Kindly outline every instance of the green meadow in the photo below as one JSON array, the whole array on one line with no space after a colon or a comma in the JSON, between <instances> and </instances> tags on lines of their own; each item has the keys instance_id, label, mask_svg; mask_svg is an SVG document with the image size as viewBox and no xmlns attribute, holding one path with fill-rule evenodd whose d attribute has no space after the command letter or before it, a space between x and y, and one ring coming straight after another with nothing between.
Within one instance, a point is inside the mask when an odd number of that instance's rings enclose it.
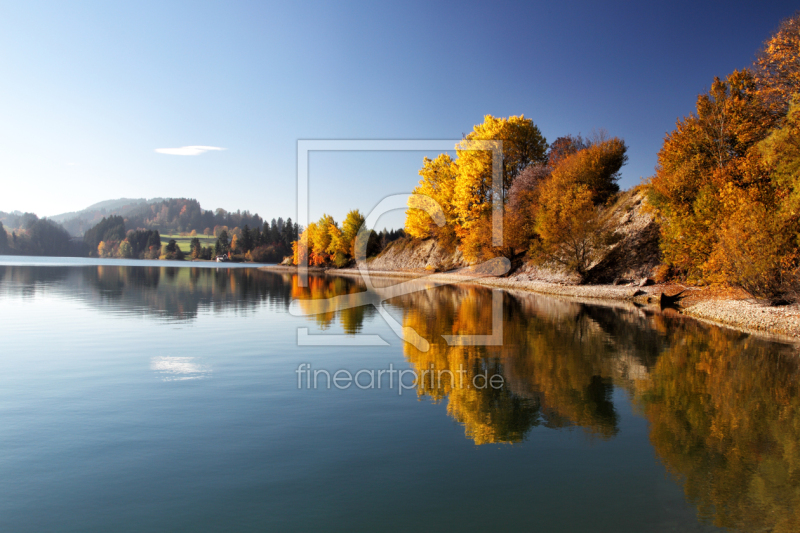
<instances>
[{"instance_id":1,"label":"green meadow","mask_svg":"<svg viewBox=\"0 0 800 533\"><path fill-rule=\"evenodd\" d=\"M176 235L162 234L161 237L162 245L166 245L171 239L175 240L182 252L188 254L190 251L190 246L191 240L196 237ZM216 236L197 235L196 238L198 238L203 247L211 246L213 247L216 241Z\"/></svg>"}]
</instances>

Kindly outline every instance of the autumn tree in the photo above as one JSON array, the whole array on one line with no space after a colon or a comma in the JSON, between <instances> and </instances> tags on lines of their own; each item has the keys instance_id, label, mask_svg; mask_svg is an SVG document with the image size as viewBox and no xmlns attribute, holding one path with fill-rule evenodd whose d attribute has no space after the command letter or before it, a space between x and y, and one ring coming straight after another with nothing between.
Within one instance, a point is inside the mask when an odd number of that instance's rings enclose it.
<instances>
[{"instance_id":1,"label":"autumn tree","mask_svg":"<svg viewBox=\"0 0 800 533\"><path fill-rule=\"evenodd\" d=\"M722 192L732 188L750 194L753 198L773 196L769 170L763 163L757 144L766 136L772 123L768 110L761 105L752 72L736 71L725 80L715 79L709 92L698 97L696 112L680 121L674 131L668 134L659 153L656 174L650 181L650 199L660 216L664 261L693 280L722 281L719 265L713 258L720 231L720 224L729 217L735 205L724 201Z\"/></svg>"},{"instance_id":2,"label":"autumn tree","mask_svg":"<svg viewBox=\"0 0 800 533\"><path fill-rule=\"evenodd\" d=\"M359 210L355 209L348 212L342 225L342 237L341 235L342 246L341 250L351 257L355 257L354 249L355 239L361 227L365 222L365 218Z\"/></svg>"},{"instance_id":3,"label":"autumn tree","mask_svg":"<svg viewBox=\"0 0 800 533\"><path fill-rule=\"evenodd\" d=\"M754 68L756 81L759 87L759 94L769 109L779 117L785 114L794 95L800 93L800 11L793 16L783 21L777 31L764 44L758 55Z\"/></svg>"},{"instance_id":4,"label":"autumn tree","mask_svg":"<svg viewBox=\"0 0 800 533\"><path fill-rule=\"evenodd\" d=\"M509 191L509 199L505 208L504 237L506 244L514 250L527 248L536 237L535 224L535 217L542 185L549 177L551 173L551 168L543 163L536 163L529 166L517 177Z\"/></svg>"},{"instance_id":5,"label":"autumn tree","mask_svg":"<svg viewBox=\"0 0 800 533\"><path fill-rule=\"evenodd\" d=\"M508 249L496 249L495 244L502 235L493 235L501 227L492 223L492 207L494 199L493 174L498 173L502 178L496 200L505 204L512 184L524 169L532 164L546 162L547 143L537 126L523 116L501 118L485 115L483 123L475 126L456 147L456 159L445 153L434 159L425 158L419 174L422 178L413 192L406 215L405 232L409 237L422 239L435 237L439 243L448 247L459 245L466 258L473 261L509 253ZM494 146L501 150L502 159L499 163L500 168L495 168ZM441 219L431 217L440 209Z\"/></svg>"},{"instance_id":6,"label":"autumn tree","mask_svg":"<svg viewBox=\"0 0 800 533\"><path fill-rule=\"evenodd\" d=\"M312 246L314 255L319 258L319 263L323 263L327 261L330 254L329 249L333 237L334 229L338 231L338 226L331 215L323 214L317 223L317 230L313 237Z\"/></svg>"},{"instance_id":7,"label":"autumn tree","mask_svg":"<svg viewBox=\"0 0 800 533\"><path fill-rule=\"evenodd\" d=\"M534 256L542 261L553 260L564 265L583 277L595 259L597 252L605 242L605 233L599 218L599 207L618 191L617 182L620 170L627 160L627 147L621 139L615 137L594 143L561 159L548 178L541 184L536 208L534 228L538 238L533 242L532 251Z\"/></svg>"},{"instance_id":8,"label":"autumn tree","mask_svg":"<svg viewBox=\"0 0 800 533\"><path fill-rule=\"evenodd\" d=\"M442 154L432 160L426 157L423 160L423 166L418 173L422 178L417 187L411 192L416 196L409 197L409 208L406 212L405 230L411 237L424 239L434 235L441 240L453 240L457 216L454 203L454 192L458 177L458 168L456 162L447 154ZM444 214L444 225L437 225L425 210L426 205L429 208L438 206Z\"/></svg>"},{"instance_id":9,"label":"autumn tree","mask_svg":"<svg viewBox=\"0 0 800 533\"><path fill-rule=\"evenodd\" d=\"M592 200L593 192L584 184L565 184L550 179L543 188L540 199L541 204L535 218L535 230L540 240L534 241L532 250L534 257L542 261L554 260L580 275L585 276L595 256L595 252L600 243L599 238L600 226L597 215L597 210Z\"/></svg>"},{"instance_id":10,"label":"autumn tree","mask_svg":"<svg viewBox=\"0 0 800 533\"><path fill-rule=\"evenodd\" d=\"M500 187L500 200L505 202L507 193L514 180L522 170L532 163L546 161L547 141L532 120L521 116L512 116L507 119L486 115L482 124L476 125L463 141L456 146L458 161L458 175L453 196L454 209L458 223L457 233L462 237L468 234L481 219L489 216L492 194L493 155L491 151L471 149L471 141L502 141L502 183Z\"/></svg>"},{"instance_id":11,"label":"autumn tree","mask_svg":"<svg viewBox=\"0 0 800 533\"><path fill-rule=\"evenodd\" d=\"M781 121L780 125L772 130L766 139L759 144L759 150L766 163L772 170L772 180L778 188L786 193L782 216L789 218L800 212L800 93L794 99L785 118Z\"/></svg>"},{"instance_id":12,"label":"autumn tree","mask_svg":"<svg viewBox=\"0 0 800 533\"><path fill-rule=\"evenodd\" d=\"M579 151L589 147L590 143L587 139L585 139L580 135L575 136L571 135L567 135L558 138L551 144L548 151L547 161L548 166L553 167L557 166L563 159Z\"/></svg>"},{"instance_id":13,"label":"autumn tree","mask_svg":"<svg viewBox=\"0 0 800 533\"><path fill-rule=\"evenodd\" d=\"M618 181L620 169L628 160L627 147L622 139L615 137L591 143L589 146L561 159L557 165L553 167L552 179L566 186L578 186L583 185L591 194L591 199L594 204L598 205L606 202L611 196L619 191Z\"/></svg>"}]
</instances>

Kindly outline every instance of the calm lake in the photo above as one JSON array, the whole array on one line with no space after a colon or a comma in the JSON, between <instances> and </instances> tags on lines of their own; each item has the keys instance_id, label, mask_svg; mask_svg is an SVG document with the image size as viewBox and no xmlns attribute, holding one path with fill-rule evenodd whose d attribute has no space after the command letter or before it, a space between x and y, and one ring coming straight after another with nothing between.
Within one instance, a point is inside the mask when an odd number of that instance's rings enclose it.
<instances>
[{"instance_id":1,"label":"calm lake","mask_svg":"<svg viewBox=\"0 0 800 533\"><path fill-rule=\"evenodd\" d=\"M800 526L800 362L790 346L707 325L680 316L626 305L586 305L523 292L499 293L474 285L426 286L383 303L387 318L370 305L331 311L324 299L366 291L361 279L312 275L305 286L296 275L208 264L0 257L0 531L454 531L633 532L754 531L797 532ZM446 341L443 336L490 335L500 333L500 342L489 346ZM413 330L425 343L402 342L396 329ZM329 380L338 371L358 382ZM385 345L349 345L377 338ZM503 324L492 323L500 308Z\"/></svg>"}]
</instances>

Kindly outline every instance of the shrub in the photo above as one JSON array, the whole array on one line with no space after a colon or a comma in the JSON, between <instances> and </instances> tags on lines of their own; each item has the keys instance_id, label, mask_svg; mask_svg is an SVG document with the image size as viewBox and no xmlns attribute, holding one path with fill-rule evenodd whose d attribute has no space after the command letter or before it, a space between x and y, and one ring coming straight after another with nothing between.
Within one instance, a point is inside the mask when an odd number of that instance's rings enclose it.
<instances>
[{"instance_id":1,"label":"shrub","mask_svg":"<svg viewBox=\"0 0 800 533\"><path fill-rule=\"evenodd\" d=\"M762 203L750 201L743 201L740 206L722 227L719 233L719 242L712 259L730 283L741 288L756 299L773 304L797 299L798 291L800 287L800 264L797 250L793 245L793 235Z\"/></svg>"},{"instance_id":2,"label":"shrub","mask_svg":"<svg viewBox=\"0 0 800 533\"><path fill-rule=\"evenodd\" d=\"M660 284L668 282L672 276L671 267L665 264L661 264L655 268L653 279L654 279L655 283Z\"/></svg>"},{"instance_id":3,"label":"shrub","mask_svg":"<svg viewBox=\"0 0 800 533\"><path fill-rule=\"evenodd\" d=\"M341 251L337 251L333 257L333 264L338 268L342 268L346 266L350 263L350 258L345 254Z\"/></svg>"}]
</instances>

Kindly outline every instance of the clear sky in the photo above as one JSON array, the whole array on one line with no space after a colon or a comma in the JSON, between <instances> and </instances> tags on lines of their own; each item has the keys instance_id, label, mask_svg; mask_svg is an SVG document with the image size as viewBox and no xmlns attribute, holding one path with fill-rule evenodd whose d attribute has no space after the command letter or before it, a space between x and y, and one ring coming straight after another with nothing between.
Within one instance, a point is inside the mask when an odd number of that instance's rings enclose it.
<instances>
[{"instance_id":1,"label":"clear sky","mask_svg":"<svg viewBox=\"0 0 800 533\"><path fill-rule=\"evenodd\" d=\"M548 140L602 128L628 142L630 161L623 169L621 185L626 189L652 174L664 134L693 109L697 95L709 87L714 77L750 65L763 40L800 6L795 2L494 2L303 3L299 2L137 2L2 2L0 10L0 211L22 210L50 216L111 198L193 197L206 208L246 209L268 218L296 216L296 145L298 139L449 139L461 137L488 114L503 116L523 114L534 120ZM424 153L315 153L310 160L311 217L327 211L340 221L350 207L368 212L384 195L412 190ZM166 151L187 146L225 148ZM390 226L403 222L399 216L387 221Z\"/></svg>"}]
</instances>

